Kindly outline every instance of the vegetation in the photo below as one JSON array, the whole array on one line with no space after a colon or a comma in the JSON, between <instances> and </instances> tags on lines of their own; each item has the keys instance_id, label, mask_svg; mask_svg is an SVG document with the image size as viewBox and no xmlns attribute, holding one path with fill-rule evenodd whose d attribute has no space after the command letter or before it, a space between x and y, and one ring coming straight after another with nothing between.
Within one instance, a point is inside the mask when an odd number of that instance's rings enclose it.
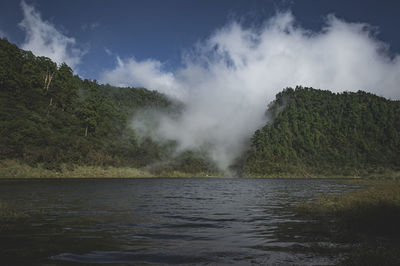
<instances>
[{"instance_id":1,"label":"vegetation","mask_svg":"<svg viewBox=\"0 0 400 266\"><path fill-rule=\"evenodd\" d=\"M373 183L373 185L361 190L346 194L334 195L326 195L315 201L304 203L297 206L297 210L303 213L306 213L315 217L326 218L334 218L347 230L353 232L377 234L393 237L400 237L400 229L398 225L400 224L400 181L381 181Z\"/></svg>"},{"instance_id":2,"label":"vegetation","mask_svg":"<svg viewBox=\"0 0 400 266\"><path fill-rule=\"evenodd\" d=\"M0 162L0 177L7 178L25 178L29 177L36 178L109 178L121 178L144 177L209 177L211 176L209 172L197 172L194 174L190 172L184 172L171 169L167 167L158 167L156 171L153 168L151 172L145 169L141 169L130 167L97 166L83 165L70 165L63 163L59 166L59 171L50 170L45 168L42 163L34 167L16 160L4 160Z\"/></svg>"},{"instance_id":3,"label":"vegetation","mask_svg":"<svg viewBox=\"0 0 400 266\"><path fill-rule=\"evenodd\" d=\"M36 57L31 52L22 50L4 39L0 39L0 156L0 160L16 159L29 166L53 171L52 175L62 172L71 174L74 167L80 166L77 172L82 172L82 166L102 168L115 167L125 168L127 167L152 169L152 165L159 165L159 162L170 159L174 144L170 142L160 143L148 137L140 138L130 125L132 117L140 110L157 110L163 112L178 113L182 105L169 99L165 95L142 88L121 88L108 85L101 85L94 81L79 79L65 63L60 66L45 57ZM178 162L190 163L190 166L177 163L171 165L163 164L171 171L178 171L178 168L191 169L190 174L204 170L209 163L195 154L188 154ZM133 176L143 172L137 171ZM47 172L39 171L47 176ZM100 171L90 171L96 174ZM158 166L157 171L161 171Z\"/></svg>"},{"instance_id":4,"label":"vegetation","mask_svg":"<svg viewBox=\"0 0 400 266\"><path fill-rule=\"evenodd\" d=\"M26 225L26 221L27 223L31 217L29 215L22 211L10 206L6 203L2 201L0 201L0 234L4 235L4 233L13 231L16 227L17 228L22 225L22 226Z\"/></svg>"},{"instance_id":5,"label":"vegetation","mask_svg":"<svg viewBox=\"0 0 400 266\"><path fill-rule=\"evenodd\" d=\"M319 220L320 224L329 224L329 230L334 232L331 236L342 242L353 243L350 251L343 261L343 265L397 265L400 261L399 253L400 247L400 229L398 225L400 224L400 180L377 180L360 183L368 185L363 189L346 194L334 195L326 195L315 201L298 204L294 207L297 212L302 215Z\"/></svg>"},{"instance_id":6,"label":"vegetation","mask_svg":"<svg viewBox=\"0 0 400 266\"><path fill-rule=\"evenodd\" d=\"M28 217L30 217L22 212L17 211L12 208L11 208L5 203L0 201L0 232L1 232L6 229L5 224L15 222L19 220L23 220L27 218Z\"/></svg>"},{"instance_id":7,"label":"vegetation","mask_svg":"<svg viewBox=\"0 0 400 266\"><path fill-rule=\"evenodd\" d=\"M128 88L118 88L107 85L99 85L96 81L82 80L65 64L58 66L48 58L35 56L30 52L21 50L3 39L0 43L0 113L1 118L0 159L16 158L35 166L40 163L46 168L59 170L60 163L69 163L91 165L110 165L121 166L130 165L139 166L150 162L158 157L161 149L159 145L148 140L139 143L137 137L132 129L128 127L129 119L138 108L145 106L149 108L167 108L172 105L171 101L157 92L144 89Z\"/></svg>"},{"instance_id":8,"label":"vegetation","mask_svg":"<svg viewBox=\"0 0 400 266\"><path fill-rule=\"evenodd\" d=\"M203 152L190 151L174 154L176 143L171 141L157 142L150 137L140 136L130 125L134 116L140 111L158 111L177 116L183 109L183 105L168 98L162 94L142 88L122 88L99 84L95 81L80 78L65 64L58 66L48 58L34 56L31 52L22 50L5 39L0 40L0 161L18 160L21 166L28 166L47 176L90 172L102 175L103 169L137 169L123 172L135 176L143 173L151 175L224 175ZM337 94L327 91L299 87L286 89L278 94L266 113L270 122L262 128L256 131L250 141L249 149L232 165L232 170L242 176L302 177L387 175L398 176L400 171L400 102L393 101L364 92ZM1 171L10 176L7 167L1 167ZM82 171L84 167L91 167L92 171ZM108 171L106 175L117 176L119 175ZM52 170L51 174L43 170Z\"/></svg>"},{"instance_id":9,"label":"vegetation","mask_svg":"<svg viewBox=\"0 0 400 266\"><path fill-rule=\"evenodd\" d=\"M294 89L288 88L276 95L276 100L270 105L267 113L271 122L255 132L251 140L251 148L241 159L239 170L248 175L255 175L264 176L268 175L321 176L361 176L383 174L399 175L400 161L400 102L388 100L382 97L361 91L355 93L345 92L340 94L309 88L297 87Z\"/></svg>"}]
</instances>

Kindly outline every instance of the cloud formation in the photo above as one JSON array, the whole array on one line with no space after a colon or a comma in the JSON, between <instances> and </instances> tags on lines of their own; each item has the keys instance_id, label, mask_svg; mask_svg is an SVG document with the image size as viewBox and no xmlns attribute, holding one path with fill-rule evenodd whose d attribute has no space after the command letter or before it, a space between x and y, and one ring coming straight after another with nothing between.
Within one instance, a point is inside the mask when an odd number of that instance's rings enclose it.
<instances>
[{"instance_id":1,"label":"cloud formation","mask_svg":"<svg viewBox=\"0 0 400 266\"><path fill-rule=\"evenodd\" d=\"M131 58L124 60L117 56L117 65L115 69L104 73L100 76L103 83L108 83L117 86L125 87L128 86L143 87L156 90L174 96L179 97L181 92L178 92L178 86L172 73L164 72L162 69L162 63L156 60L149 59L144 61L138 61L133 58ZM111 53L107 48L106 53L111 54Z\"/></svg>"},{"instance_id":2,"label":"cloud formation","mask_svg":"<svg viewBox=\"0 0 400 266\"><path fill-rule=\"evenodd\" d=\"M22 1L21 6L24 18L19 25L25 32L26 34L25 40L21 47L23 49L32 51L34 54L48 57L58 64L60 64L64 62L68 64L71 68L76 70L76 66L80 63L81 57L85 54L84 50L77 47L76 41L74 38L66 36L56 29L52 23L42 20L40 13L32 6Z\"/></svg>"},{"instance_id":3,"label":"cloud formation","mask_svg":"<svg viewBox=\"0 0 400 266\"><path fill-rule=\"evenodd\" d=\"M0 38L6 38L7 37L6 33L1 30L0 31Z\"/></svg>"},{"instance_id":4,"label":"cloud formation","mask_svg":"<svg viewBox=\"0 0 400 266\"><path fill-rule=\"evenodd\" d=\"M302 28L296 24L294 17L290 12L277 13L258 28L247 28L237 22L232 22L215 32L206 40L198 44L183 57L184 66L173 73L163 71L161 62L151 59L139 62L131 58L126 60L118 59L118 66L113 70L103 73L102 81L117 85L143 86L150 89L157 89L167 94L178 95L185 103L187 107L180 119L161 118L157 131L160 137L178 141L180 149L195 149L205 145L209 146L210 156L225 169L240 152L245 142L255 130L265 124L264 112L268 103L274 99L275 94L286 87L299 85L331 90L335 92L364 90L393 99L400 99L400 55L390 56L387 45L377 40L372 27L362 23L350 23L339 19L332 15L328 16L321 31L316 32Z\"/></svg>"}]
</instances>

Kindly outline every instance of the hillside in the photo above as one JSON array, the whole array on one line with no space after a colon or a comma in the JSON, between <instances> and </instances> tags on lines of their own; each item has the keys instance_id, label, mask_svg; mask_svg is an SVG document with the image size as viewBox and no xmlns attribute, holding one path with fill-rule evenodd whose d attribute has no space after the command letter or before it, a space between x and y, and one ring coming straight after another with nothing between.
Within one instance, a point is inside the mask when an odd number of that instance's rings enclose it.
<instances>
[{"instance_id":1,"label":"hillside","mask_svg":"<svg viewBox=\"0 0 400 266\"><path fill-rule=\"evenodd\" d=\"M201 154L190 151L175 153L176 142L168 141L158 142L149 137L139 135L131 125L136 113L144 110L162 112L177 115L183 108L182 103L170 99L166 96L155 91L150 91L144 88L124 88L99 84L94 80L83 80L73 73L72 69L66 64L58 66L48 58L35 56L31 52L22 50L5 39L0 39L0 160L13 159L30 166L59 172L66 167L69 172L77 166L92 166L120 168L124 167L137 168L150 171L149 175L174 173L180 171L189 174L204 172L217 172L216 166ZM92 170L94 174L102 170Z\"/></svg>"},{"instance_id":2,"label":"hillside","mask_svg":"<svg viewBox=\"0 0 400 266\"><path fill-rule=\"evenodd\" d=\"M161 154L164 148L150 140L145 140L139 143L134 131L128 125L131 117L139 108L170 109L174 104L163 95L157 92L139 88L119 88L107 85L101 85L94 81L79 79L65 63L59 66L46 57L36 57L31 52L21 50L3 38L0 42L0 126L1 130L0 139L0 159L19 159L33 166L40 164L49 169L59 169L61 163L76 164L127 166L142 166L160 159Z\"/></svg>"},{"instance_id":3,"label":"hillside","mask_svg":"<svg viewBox=\"0 0 400 266\"><path fill-rule=\"evenodd\" d=\"M92 166L120 168L127 167L139 168L160 175L177 175L176 170L186 174L221 175L221 171L206 156L207 152L191 151L176 152L176 143L172 141L155 142L151 137L140 137L130 125L135 114L144 109L177 115L185 109L182 104L172 100L160 93L142 88L123 88L99 84L95 81L79 78L66 63L58 66L48 58L35 56L31 52L22 50L5 39L0 40L0 162L8 159L17 160L23 164L53 171L72 170L78 166ZM247 148L230 169L242 176L363 176L377 173L400 172L400 103L360 91L356 93L345 92L340 94L308 88L297 87L284 89L269 106L266 113L269 123L254 133Z\"/></svg>"},{"instance_id":4,"label":"hillside","mask_svg":"<svg viewBox=\"0 0 400 266\"><path fill-rule=\"evenodd\" d=\"M308 88L298 87L294 89L288 88L276 95L276 99L268 108L268 114L271 122L255 132L251 140L251 149L243 156L240 171L250 175L285 175L308 176L330 176L335 175L344 176L360 176L387 171L399 171L400 167L400 102L391 100L361 91L355 93L347 92L336 94L329 91L325 91Z\"/></svg>"}]
</instances>

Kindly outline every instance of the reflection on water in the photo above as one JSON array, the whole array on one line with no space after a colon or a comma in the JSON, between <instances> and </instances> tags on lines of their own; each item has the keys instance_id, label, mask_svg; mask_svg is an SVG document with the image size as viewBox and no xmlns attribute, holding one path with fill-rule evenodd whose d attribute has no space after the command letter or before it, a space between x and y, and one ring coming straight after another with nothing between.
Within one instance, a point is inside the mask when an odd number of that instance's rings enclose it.
<instances>
[{"instance_id":1,"label":"reflection on water","mask_svg":"<svg viewBox=\"0 0 400 266\"><path fill-rule=\"evenodd\" d=\"M143 264L312 264L322 265L336 263L339 255L327 250L340 250L341 246L331 242L329 235L316 238L307 235L307 226L319 226L310 221L299 220L288 206L300 201L312 199L323 193L338 193L355 188L331 180L245 179L216 178L212 179L161 179L112 179L0 180L0 200L30 215L32 219L1 232L0 238L0 262L6 262L27 264L62 263L76 262L80 263Z\"/></svg>"}]
</instances>

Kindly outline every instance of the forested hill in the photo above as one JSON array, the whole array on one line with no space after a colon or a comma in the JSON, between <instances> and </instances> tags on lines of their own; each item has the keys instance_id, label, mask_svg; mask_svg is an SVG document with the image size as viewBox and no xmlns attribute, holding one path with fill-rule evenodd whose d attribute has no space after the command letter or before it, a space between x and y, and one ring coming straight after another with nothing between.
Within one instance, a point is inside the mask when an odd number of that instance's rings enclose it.
<instances>
[{"instance_id":1,"label":"forested hill","mask_svg":"<svg viewBox=\"0 0 400 266\"><path fill-rule=\"evenodd\" d=\"M296 89L288 88L276 95L276 99L269 107L269 113L273 122L256 131L251 140L251 147L243 159L242 170L249 174L258 175L289 174L301 176L314 175L358 175L363 176L372 172L388 170L400 171L400 102L390 100L362 91L356 93L346 92L340 94L309 88L296 87Z\"/></svg>"},{"instance_id":2,"label":"forested hill","mask_svg":"<svg viewBox=\"0 0 400 266\"><path fill-rule=\"evenodd\" d=\"M99 84L95 81L82 80L65 64L58 66L48 58L34 56L31 52L22 50L4 39L0 39L0 159L16 159L26 164L59 171L62 164L73 167L78 165L146 167L151 165L151 171L162 173L178 171L188 173L221 174L214 164L203 154L187 151L180 154L174 153L175 142L156 143L150 138L139 138L129 124L136 111L143 108L175 113L183 110L181 104L173 102L160 93L140 88L122 88ZM270 104L267 113L270 123L255 132L248 148L231 168L243 175L258 176L303 176L364 175L372 172L389 170L395 172L400 170L400 102L393 101L364 92L337 94L327 91L298 87L294 89L288 88L276 95L276 100Z\"/></svg>"},{"instance_id":3,"label":"forested hill","mask_svg":"<svg viewBox=\"0 0 400 266\"><path fill-rule=\"evenodd\" d=\"M59 169L60 163L125 166L134 166L139 167L160 159L161 147L149 139L139 143L133 130L127 126L134 112L140 107L168 109L173 105L165 96L157 92L139 88L119 88L106 85L99 85L96 81L82 80L65 64L58 66L48 58L34 56L31 52L22 50L4 39L0 39L0 159L19 159L35 167L39 163L49 169Z\"/></svg>"}]
</instances>

